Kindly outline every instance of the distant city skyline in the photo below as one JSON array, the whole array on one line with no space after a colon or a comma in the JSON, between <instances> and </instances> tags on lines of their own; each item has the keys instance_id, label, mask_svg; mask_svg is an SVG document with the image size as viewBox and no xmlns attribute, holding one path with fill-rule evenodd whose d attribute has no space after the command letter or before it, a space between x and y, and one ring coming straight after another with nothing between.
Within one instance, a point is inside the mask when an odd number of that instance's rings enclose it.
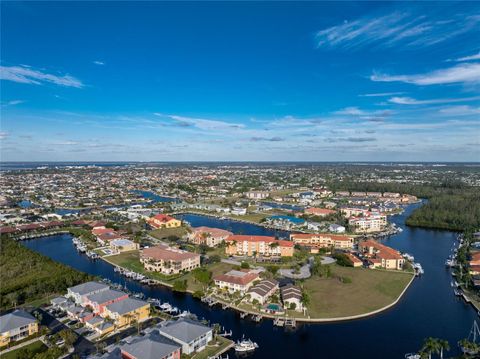
<instances>
[{"instance_id":1,"label":"distant city skyline","mask_svg":"<svg viewBox=\"0 0 480 359\"><path fill-rule=\"evenodd\" d=\"M480 4L471 2L408 3L376 2L260 2L168 2L87 2L1 2L1 161L8 161L403 161L480 162Z\"/></svg>"}]
</instances>

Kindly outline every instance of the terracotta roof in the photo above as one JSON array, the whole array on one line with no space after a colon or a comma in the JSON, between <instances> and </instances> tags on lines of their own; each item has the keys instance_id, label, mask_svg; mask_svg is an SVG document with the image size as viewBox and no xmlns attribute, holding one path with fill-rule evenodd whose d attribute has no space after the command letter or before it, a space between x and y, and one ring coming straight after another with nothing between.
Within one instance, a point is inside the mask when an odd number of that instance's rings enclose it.
<instances>
[{"instance_id":1,"label":"terracotta roof","mask_svg":"<svg viewBox=\"0 0 480 359\"><path fill-rule=\"evenodd\" d=\"M176 261L180 261L188 259L192 259L201 255L189 252L171 248L172 247L160 246L156 246L154 247L146 248L142 250L141 255L143 257L152 258L158 260L162 260L166 261L171 260Z\"/></svg>"},{"instance_id":2,"label":"terracotta roof","mask_svg":"<svg viewBox=\"0 0 480 359\"><path fill-rule=\"evenodd\" d=\"M360 243L359 246L360 249L365 248L372 247L374 248L378 251L375 255L376 257L386 259L403 259L403 258L400 253L396 250L380 243L370 239L370 240L365 241Z\"/></svg>"},{"instance_id":3,"label":"terracotta roof","mask_svg":"<svg viewBox=\"0 0 480 359\"><path fill-rule=\"evenodd\" d=\"M234 242L232 241L241 242L258 242L273 243L277 243L281 246L286 247L293 247L294 245L293 241L279 240L275 239L275 237L269 236L265 236L243 235L231 235L225 240L228 242Z\"/></svg>"},{"instance_id":4,"label":"terracotta roof","mask_svg":"<svg viewBox=\"0 0 480 359\"><path fill-rule=\"evenodd\" d=\"M17 229L13 227L1 227L0 230L0 234L7 233L11 233L16 232Z\"/></svg>"},{"instance_id":5,"label":"terracotta roof","mask_svg":"<svg viewBox=\"0 0 480 359\"><path fill-rule=\"evenodd\" d=\"M252 272L245 272L233 270L230 271L224 274L218 275L213 278L216 281L220 281L233 284L244 285L248 284L259 278L259 274Z\"/></svg>"},{"instance_id":6,"label":"terracotta roof","mask_svg":"<svg viewBox=\"0 0 480 359\"><path fill-rule=\"evenodd\" d=\"M92 230L92 234L97 235L101 235L103 234L115 232L113 229L109 228L97 228Z\"/></svg>"},{"instance_id":7,"label":"terracotta roof","mask_svg":"<svg viewBox=\"0 0 480 359\"><path fill-rule=\"evenodd\" d=\"M206 233L213 237L221 237L233 235L233 233L222 229L216 228L212 228L204 226L200 226L202 227L198 227L192 228L193 232L195 235L199 234Z\"/></svg>"},{"instance_id":8,"label":"terracotta roof","mask_svg":"<svg viewBox=\"0 0 480 359\"><path fill-rule=\"evenodd\" d=\"M321 234L323 233L317 234L301 233L299 233L295 234L291 234L290 237L293 241L296 238L301 239L322 238L329 238L335 241L349 241L353 238L351 237L342 235L328 234Z\"/></svg>"},{"instance_id":9,"label":"terracotta roof","mask_svg":"<svg viewBox=\"0 0 480 359\"><path fill-rule=\"evenodd\" d=\"M326 215L336 213L336 211L335 210L320 208L313 207L305 209L306 214L307 213L314 214L321 214Z\"/></svg>"},{"instance_id":10,"label":"terracotta roof","mask_svg":"<svg viewBox=\"0 0 480 359\"><path fill-rule=\"evenodd\" d=\"M168 215L162 214L158 214L153 217L150 218L150 220L154 220L162 222L168 222L172 220L174 220L176 219Z\"/></svg>"}]
</instances>

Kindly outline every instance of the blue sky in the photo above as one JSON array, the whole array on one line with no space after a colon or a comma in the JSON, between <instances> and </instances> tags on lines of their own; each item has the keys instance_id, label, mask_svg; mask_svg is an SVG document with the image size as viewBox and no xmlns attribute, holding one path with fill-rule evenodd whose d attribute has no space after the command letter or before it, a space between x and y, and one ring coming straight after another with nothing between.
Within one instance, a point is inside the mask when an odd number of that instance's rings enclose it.
<instances>
[{"instance_id":1,"label":"blue sky","mask_svg":"<svg viewBox=\"0 0 480 359\"><path fill-rule=\"evenodd\" d=\"M304 2L300 3L278 2L146 3L1 2L1 161L113 161L235 161L239 160L372 161L480 161L480 2L407 3L377 2Z\"/></svg>"}]
</instances>

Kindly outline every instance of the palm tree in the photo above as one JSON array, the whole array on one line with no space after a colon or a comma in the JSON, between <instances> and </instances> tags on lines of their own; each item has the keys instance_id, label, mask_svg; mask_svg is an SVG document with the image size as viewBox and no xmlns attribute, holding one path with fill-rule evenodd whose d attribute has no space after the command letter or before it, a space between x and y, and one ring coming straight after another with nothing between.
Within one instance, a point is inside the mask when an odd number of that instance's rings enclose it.
<instances>
[{"instance_id":1,"label":"palm tree","mask_svg":"<svg viewBox=\"0 0 480 359\"><path fill-rule=\"evenodd\" d=\"M439 339L438 338L438 342L440 353L440 358L443 359L443 354L444 350L447 351L451 350L449 344L447 340Z\"/></svg>"},{"instance_id":2,"label":"palm tree","mask_svg":"<svg viewBox=\"0 0 480 359\"><path fill-rule=\"evenodd\" d=\"M424 343L420 351L422 357L427 357L431 359L432 353L435 352L439 352L439 346L438 339L430 337L429 337L424 340Z\"/></svg>"}]
</instances>

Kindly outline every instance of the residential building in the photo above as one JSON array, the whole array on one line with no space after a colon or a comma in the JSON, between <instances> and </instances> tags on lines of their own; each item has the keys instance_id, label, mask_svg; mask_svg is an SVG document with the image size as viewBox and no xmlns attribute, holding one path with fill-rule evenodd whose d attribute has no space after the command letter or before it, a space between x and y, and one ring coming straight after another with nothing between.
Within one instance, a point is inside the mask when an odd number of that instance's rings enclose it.
<instances>
[{"instance_id":1,"label":"residential building","mask_svg":"<svg viewBox=\"0 0 480 359\"><path fill-rule=\"evenodd\" d=\"M158 327L159 333L165 337L173 341L182 346L182 354L185 354L189 355L201 351L206 348L207 344L213 339L213 329L199 322L184 318L180 319L175 321L169 321Z\"/></svg>"},{"instance_id":2,"label":"residential building","mask_svg":"<svg viewBox=\"0 0 480 359\"><path fill-rule=\"evenodd\" d=\"M140 260L143 264L146 270L153 271L157 271L167 275L176 274L186 271L187 272L199 267L200 267L200 255L198 254L189 252L163 245L143 249L140 254Z\"/></svg>"},{"instance_id":3,"label":"residential building","mask_svg":"<svg viewBox=\"0 0 480 359\"><path fill-rule=\"evenodd\" d=\"M203 226L201 227L192 228L192 232L189 235L189 240L197 245L204 244L210 247L215 247L225 241L227 237L233 235L233 233L222 229L207 227Z\"/></svg>"},{"instance_id":4,"label":"residential building","mask_svg":"<svg viewBox=\"0 0 480 359\"><path fill-rule=\"evenodd\" d=\"M251 271L242 271L232 270L227 273L215 276L213 278L215 285L222 289L226 289L229 293L240 292L243 296L247 291L259 277L258 273Z\"/></svg>"},{"instance_id":5,"label":"residential building","mask_svg":"<svg viewBox=\"0 0 480 359\"><path fill-rule=\"evenodd\" d=\"M95 314L102 314L104 311L106 306L115 302L123 300L128 298L128 294L122 291L110 289L103 291L87 296L85 303L84 301L84 306L90 306Z\"/></svg>"},{"instance_id":6,"label":"residential building","mask_svg":"<svg viewBox=\"0 0 480 359\"><path fill-rule=\"evenodd\" d=\"M364 217L354 217L349 219L349 226L354 229L355 233L365 233L378 232L384 230L387 224L387 215L376 214L375 215L371 215Z\"/></svg>"},{"instance_id":7,"label":"residential building","mask_svg":"<svg viewBox=\"0 0 480 359\"><path fill-rule=\"evenodd\" d=\"M281 298L284 305L284 309L293 309L297 311L303 311L302 296L302 292L300 288L291 284L280 287Z\"/></svg>"},{"instance_id":8,"label":"residential building","mask_svg":"<svg viewBox=\"0 0 480 359\"><path fill-rule=\"evenodd\" d=\"M106 306L102 316L107 317L113 319L118 327L122 327L128 325L134 321L141 322L149 318L150 314L150 303L138 299L132 298L127 298L122 300L115 302Z\"/></svg>"},{"instance_id":9,"label":"residential building","mask_svg":"<svg viewBox=\"0 0 480 359\"><path fill-rule=\"evenodd\" d=\"M325 217L329 215L335 214L337 212L334 210L322 208L311 207L304 210L305 214L318 216L321 217Z\"/></svg>"},{"instance_id":10,"label":"residential building","mask_svg":"<svg viewBox=\"0 0 480 359\"><path fill-rule=\"evenodd\" d=\"M346 229L345 227L337 224L331 224L329 227L329 231L333 233L345 233Z\"/></svg>"},{"instance_id":11,"label":"residential building","mask_svg":"<svg viewBox=\"0 0 480 359\"><path fill-rule=\"evenodd\" d=\"M128 251L138 250L139 248L139 244L127 239L115 239L117 240L112 240L109 244L109 246L113 253L120 253Z\"/></svg>"},{"instance_id":12,"label":"residential building","mask_svg":"<svg viewBox=\"0 0 480 359\"><path fill-rule=\"evenodd\" d=\"M109 290L109 286L103 283L90 281L90 282L83 283L73 287L68 288L67 293L67 297L70 297L76 304L80 305L84 305L88 300L88 296L104 291Z\"/></svg>"},{"instance_id":13,"label":"residential building","mask_svg":"<svg viewBox=\"0 0 480 359\"><path fill-rule=\"evenodd\" d=\"M360 253L362 253L369 262L372 268L379 268L389 269L402 270L405 260L402 255L398 251L394 249L384 245L376 241L370 239L359 243L358 247Z\"/></svg>"},{"instance_id":14,"label":"residential building","mask_svg":"<svg viewBox=\"0 0 480 359\"><path fill-rule=\"evenodd\" d=\"M333 247L339 249L349 249L353 248L354 244L354 238L350 236L330 234L313 234L300 233L296 234L290 234L290 240L294 243L303 246L311 247L324 248Z\"/></svg>"},{"instance_id":15,"label":"residential building","mask_svg":"<svg viewBox=\"0 0 480 359\"><path fill-rule=\"evenodd\" d=\"M250 191L245 193L245 196L250 199L256 200L260 200L265 199L269 197L269 192L263 191Z\"/></svg>"},{"instance_id":16,"label":"residential building","mask_svg":"<svg viewBox=\"0 0 480 359\"><path fill-rule=\"evenodd\" d=\"M293 256L294 248L294 243L290 241L274 239L276 237L266 236L236 235L231 235L226 240L227 245L226 250L226 255L252 256L255 254L259 256L273 257L284 256Z\"/></svg>"},{"instance_id":17,"label":"residential building","mask_svg":"<svg viewBox=\"0 0 480 359\"><path fill-rule=\"evenodd\" d=\"M158 214L148 219L147 222L150 226L156 229L163 228L176 228L181 226L181 221L174 218L168 215L162 214Z\"/></svg>"},{"instance_id":18,"label":"residential building","mask_svg":"<svg viewBox=\"0 0 480 359\"><path fill-rule=\"evenodd\" d=\"M12 342L18 341L26 338L37 333L39 330L39 326L37 320L30 314L23 310L16 310L12 312L1 316L0 319L0 347L3 347L7 345Z\"/></svg>"},{"instance_id":19,"label":"residential building","mask_svg":"<svg viewBox=\"0 0 480 359\"><path fill-rule=\"evenodd\" d=\"M180 359L181 355L181 346L173 341L163 336L158 331L154 331L142 337L137 337L128 343L120 346L121 356L118 358L125 359Z\"/></svg>"},{"instance_id":20,"label":"residential building","mask_svg":"<svg viewBox=\"0 0 480 359\"><path fill-rule=\"evenodd\" d=\"M247 211L247 209L246 208L238 207L233 207L231 211L231 214L236 215L240 215L238 216L245 215L246 215Z\"/></svg>"},{"instance_id":21,"label":"residential building","mask_svg":"<svg viewBox=\"0 0 480 359\"><path fill-rule=\"evenodd\" d=\"M252 302L255 300L261 305L265 304L270 297L278 290L279 286L276 280L265 279L258 283L247 291L250 296L249 301Z\"/></svg>"},{"instance_id":22,"label":"residential building","mask_svg":"<svg viewBox=\"0 0 480 359\"><path fill-rule=\"evenodd\" d=\"M347 252L348 253L345 253L352 263L353 267L359 267L363 266L363 261L360 259L355 255Z\"/></svg>"}]
</instances>

